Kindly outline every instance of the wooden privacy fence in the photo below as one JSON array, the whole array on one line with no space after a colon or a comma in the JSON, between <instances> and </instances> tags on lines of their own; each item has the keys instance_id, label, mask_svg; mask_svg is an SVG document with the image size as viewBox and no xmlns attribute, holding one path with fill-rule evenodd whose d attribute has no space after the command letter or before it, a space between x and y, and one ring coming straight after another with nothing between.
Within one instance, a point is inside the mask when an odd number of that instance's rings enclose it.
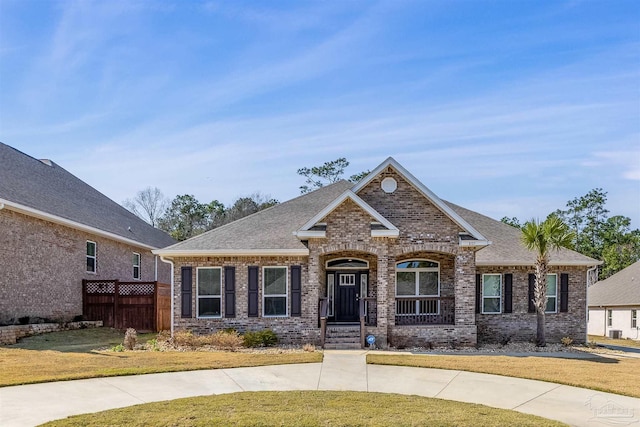
<instances>
[{"instance_id":1,"label":"wooden privacy fence","mask_svg":"<svg viewBox=\"0 0 640 427\"><path fill-rule=\"evenodd\" d=\"M83 280L82 286L83 298L83 315L86 320L102 320L104 326L120 329L133 328L140 331L158 331L170 329L170 285L156 282L122 282L118 280Z\"/></svg>"}]
</instances>

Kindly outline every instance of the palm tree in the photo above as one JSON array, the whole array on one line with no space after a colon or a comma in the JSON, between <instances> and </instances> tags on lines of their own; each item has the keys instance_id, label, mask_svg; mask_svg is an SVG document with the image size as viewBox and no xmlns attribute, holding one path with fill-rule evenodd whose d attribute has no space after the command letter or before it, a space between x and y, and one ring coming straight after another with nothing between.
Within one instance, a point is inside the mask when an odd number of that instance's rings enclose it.
<instances>
[{"instance_id":1,"label":"palm tree","mask_svg":"<svg viewBox=\"0 0 640 427\"><path fill-rule=\"evenodd\" d=\"M527 249L535 251L537 255L535 267L535 275L533 303L536 309L537 317L537 324L536 345L542 347L546 346L545 331L545 311L547 303L546 286L547 288L547 274L549 267L549 256L551 251L556 251L563 247L568 247L573 243L574 234L564 222L555 216L549 216L543 223L536 220L532 220L525 223L522 228L522 242Z\"/></svg>"}]
</instances>

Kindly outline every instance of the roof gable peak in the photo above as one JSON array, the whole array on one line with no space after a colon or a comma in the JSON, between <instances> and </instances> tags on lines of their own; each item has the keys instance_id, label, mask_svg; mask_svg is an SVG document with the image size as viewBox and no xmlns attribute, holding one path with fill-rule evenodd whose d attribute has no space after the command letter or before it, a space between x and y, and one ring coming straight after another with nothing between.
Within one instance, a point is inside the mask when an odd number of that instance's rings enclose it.
<instances>
[{"instance_id":1,"label":"roof gable peak","mask_svg":"<svg viewBox=\"0 0 640 427\"><path fill-rule=\"evenodd\" d=\"M349 188L313 217L298 230L293 233L301 239L325 237L325 231L317 231L311 230L315 225L341 205L348 199L353 202L367 213L376 221L380 223L385 229L383 230L371 230L372 237L399 237L399 230L393 224L351 190Z\"/></svg>"},{"instance_id":2,"label":"roof gable peak","mask_svg":"<svg viewBox=\"0 0 640 427\"><path fill-rule=\"evenodd\" d=\"M488 244L488 240L478 231L446 204L434 193L398 162L394 158L390 156L372 171L363 179L354 185L351 190L356 194L365 187L381 173L389 167L393 169L428 200L454 222L469 234L474 237L477 242L485 242L481 245Z\"/></svg>"}]
</instances>

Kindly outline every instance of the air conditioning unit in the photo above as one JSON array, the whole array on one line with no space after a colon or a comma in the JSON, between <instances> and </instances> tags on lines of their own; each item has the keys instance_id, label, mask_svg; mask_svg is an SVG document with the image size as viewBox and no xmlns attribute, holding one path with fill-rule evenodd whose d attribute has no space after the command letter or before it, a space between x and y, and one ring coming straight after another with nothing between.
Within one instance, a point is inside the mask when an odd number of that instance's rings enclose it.
<instances>
[{"instance_id":1,"label":"air conditioning unit","mask_svg":"<svg viewBox=\"0 0 640 427\"><path fill-rule=\"evenodd\" d=\"M609 338L616 339L621 339L622 337L622 331L620 330L609 330Z\"/></svg>"}]
</instances>

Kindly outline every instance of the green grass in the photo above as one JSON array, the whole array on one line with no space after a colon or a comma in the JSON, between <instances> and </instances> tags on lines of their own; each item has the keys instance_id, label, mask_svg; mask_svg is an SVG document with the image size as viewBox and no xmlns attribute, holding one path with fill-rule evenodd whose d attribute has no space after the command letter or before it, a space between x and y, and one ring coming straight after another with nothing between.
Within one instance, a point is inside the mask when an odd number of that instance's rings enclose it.
<instances>
[{"instance_id":1,"label":"green grass","mask_svg":"<svg viewBox=\"0 0 640 427\"><path fill-rule=\"evenodd\" d=\"M367 363L373 364L417 367L469 371L545 381L625 395L640 398L640 359L602 357L596 356L589 359L570 359L551 357L539 357L529 356L525 357L503 356L457 355L417 355L395 354L367 354Z\"/></svg>"},{"instance_id":2,"label":"green grass","mask_svg":"<svg viewBox=\"0 0 640 427\"><path fill-rule=\"evenodd\" d=\"M292 392L249 392L181 399L172 401L146 404L73 417L45 424L45 426L226 426L406 426L530 426L541 427L566 425L561 423L535 416L508 410L492 408L482 405L448 401L423 397L391 394L356 392L296 391Z\"/></svg>"},{"instance_id":3,"label":"green grass","mask_svg":"<svg viewBox=\"0 0 640 427\"><path fill-rule=\"evenodd\" d=\"M589 335L588 338L589 342L595 342L599 344L606 344L618 346L631 347L636 348L640 348L640 340L622 339L613 339L606 337L593 335Z\"/></svg>"},{"instance_id":4,"label":"green grass","mask_svg":"<svg viewBox=\"0 0 640 427\"><path fill-rule=\"evenodd\" d=\"M62 352L88 353L94 350L108 348L122 344L125 332L110 328L89 328L75 330L55 332L24 338L17 344L7 346L3 348L15 349L38 350L38 351L47 350ZM143 343L150 339L155 338L157 334L153 333L137 334L138 342Z\"/></svg>"}]
</instances>

